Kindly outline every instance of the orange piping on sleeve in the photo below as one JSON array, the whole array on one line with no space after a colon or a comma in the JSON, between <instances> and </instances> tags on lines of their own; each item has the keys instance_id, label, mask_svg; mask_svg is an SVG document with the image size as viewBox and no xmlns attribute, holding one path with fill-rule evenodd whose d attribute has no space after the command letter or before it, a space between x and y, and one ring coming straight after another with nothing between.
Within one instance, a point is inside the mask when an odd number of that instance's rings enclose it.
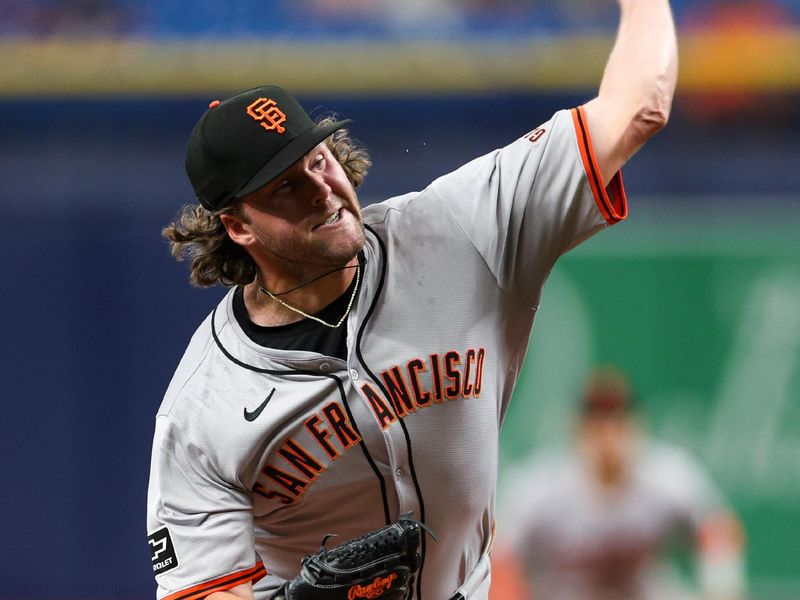
<instances>
[{"instance_id":1,"label":"orange piping on sleeve","mask_svg":"<svg viewBox=\"0 0 800 600\"><path fill-rule=\"evenodd\" d=\"M255 582L264 577L267 573L262 561L259 561L256 565L250 568L232 573L221 577L166 596L163 600L198 600L204 598L212 593L228 590L238 585L249 582Z\"/></svg>"},{"instance_id":2,"label":"orange piping on sleeve","mask_svg":"<svg viewBox=\"0 0 800 600\"><path fill-rule=\"evenodd\" d=\"M627 200L622 179L621 171L616 172L608 187L603 185L602 178L594 154L590 135L586 121L585 114L582 107L577 107L571 111L581 157L586 174L597 206L607 223L613 224L625 219L628 213Z\"/></svg>"}]
</instances>

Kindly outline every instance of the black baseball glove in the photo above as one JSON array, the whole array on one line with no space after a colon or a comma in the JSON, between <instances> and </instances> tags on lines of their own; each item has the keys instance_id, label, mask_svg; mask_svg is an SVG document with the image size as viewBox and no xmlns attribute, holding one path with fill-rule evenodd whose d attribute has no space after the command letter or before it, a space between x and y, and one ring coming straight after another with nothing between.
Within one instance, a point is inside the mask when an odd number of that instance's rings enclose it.
<instances>
[{"instance_id":1,"label":"black baseball glove","mask_svg":"<svg viewBox=\"0 0 800 600\"><path fill-rule=\"evenodd\" d=\"M404 514L395 522L381 529L352 540L334 548L326 549L323 545L319 552L302 558L300 574L286 583L272 596L272 600L357 600L362 599L407 600L411 598L421 560L419 549L423 525Z\"/></svg>"}]
</instances>

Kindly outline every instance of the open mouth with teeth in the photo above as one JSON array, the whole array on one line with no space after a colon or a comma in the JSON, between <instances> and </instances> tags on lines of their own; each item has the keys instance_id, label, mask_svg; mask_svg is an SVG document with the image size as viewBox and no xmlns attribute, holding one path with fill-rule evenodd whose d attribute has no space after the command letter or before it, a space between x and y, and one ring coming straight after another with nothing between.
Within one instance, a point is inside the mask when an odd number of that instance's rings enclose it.
<instances>
[{"instance_id":1,"label":"open mouth with teeth","mask_svg":"<svg viewBox=\"0 0 800 600\"><path fill-rule=\"evenodd\" d=\"M333 224L339 221L340 217L341 209L334 213L324 221L316 227L321 227L327 225Z\"/></svg>"}]
</instances>

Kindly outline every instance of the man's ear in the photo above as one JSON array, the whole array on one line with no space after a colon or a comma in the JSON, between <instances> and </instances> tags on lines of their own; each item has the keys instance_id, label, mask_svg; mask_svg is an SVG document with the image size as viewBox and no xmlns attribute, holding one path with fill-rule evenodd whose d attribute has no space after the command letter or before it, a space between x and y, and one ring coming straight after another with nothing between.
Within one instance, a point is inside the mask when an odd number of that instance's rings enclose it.
<instances>
[{"instance_id":1,"label":"man's ear","mask_svg":"<svg viewBox=\"0 0 800 600\"><path fill-rule=\"evenodd\" d=\"M219 214L219 219L226 229L227 233L231 240L238 244L246 247L250 245L255 241L248 223L239 215L228 213Z\"/></svg>"}]
</instances>

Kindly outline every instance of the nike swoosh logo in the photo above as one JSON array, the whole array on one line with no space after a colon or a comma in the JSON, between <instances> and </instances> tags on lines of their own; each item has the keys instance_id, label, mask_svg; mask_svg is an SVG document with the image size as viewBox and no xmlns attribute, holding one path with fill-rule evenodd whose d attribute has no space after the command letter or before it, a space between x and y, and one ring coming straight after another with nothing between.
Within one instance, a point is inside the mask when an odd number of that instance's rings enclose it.
<instances>
[{"instance_id":1,"label":"nike swoosh logo","mask_svg":"<svg viewBox=\"0 0 800 600\"><path fill-rule=\"evenodd\" d=\"M253 411L248 411L246 407L244 409L244 417L247 421L251 422L257 419L260 415L275 392L275 387L273 389L265 400Z\"/></svg>"}]
</instances>

